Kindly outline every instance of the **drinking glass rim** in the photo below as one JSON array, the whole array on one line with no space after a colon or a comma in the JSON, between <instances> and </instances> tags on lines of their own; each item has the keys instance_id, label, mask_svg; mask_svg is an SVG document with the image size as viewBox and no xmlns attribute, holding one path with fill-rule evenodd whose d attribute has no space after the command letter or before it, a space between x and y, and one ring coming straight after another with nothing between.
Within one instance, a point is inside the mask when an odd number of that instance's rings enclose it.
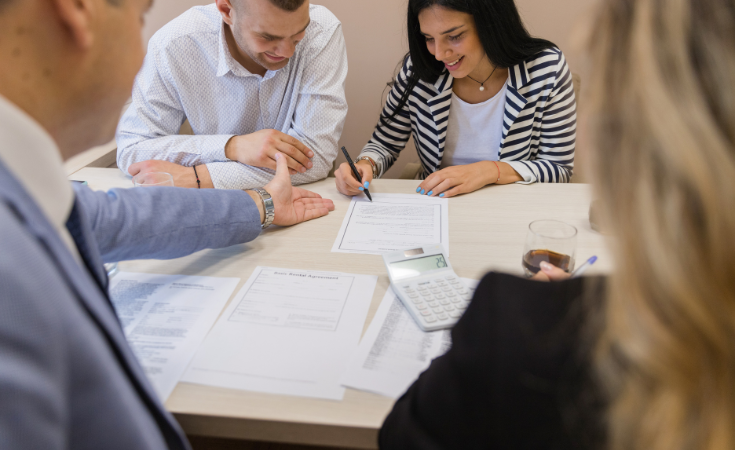
<instances>
[{"instance_id":1,"label":"drinking glass rim","mask_svg":"<svg viewBox=\"0 0 735 450\"><path fill-rule=\"evenodd\" d=\"M551 219L540 219L531 222L528 227L530 232L537 236L547 239L552 239L559 240L570 239L576 237L578 233L578 231L576 227L563 221ZM569 228L574 232L570 236L560 237L548 236L542 233L538 232L533 229L533 225L542 222L559 224Z\"/></svg>"},{"instance_id":2,"label":"drinking glass rim","mask_svg":"<svg viewBox=\"0 0 735 450\"><path fill-rule=\"evenodd\" d=\"M154 186L170 182L173 182L173 175L169 173L165 172L148 172L140 174L134 176L132 182L133 180L134 185L145 186ZM159 182L155 183L150 183L144 184L138 183L134 180L139 177L149 176L150 175L165 175L169 177L169 180Z\"/></svg>"}]
</instances>

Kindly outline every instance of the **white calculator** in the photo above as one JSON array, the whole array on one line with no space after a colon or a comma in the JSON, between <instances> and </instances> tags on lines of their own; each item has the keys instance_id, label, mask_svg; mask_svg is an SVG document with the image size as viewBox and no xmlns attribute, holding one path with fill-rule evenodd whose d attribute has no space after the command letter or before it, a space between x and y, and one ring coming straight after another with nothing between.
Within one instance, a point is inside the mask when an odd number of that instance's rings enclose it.
<instances>
[{"instance_id":1,"label":"white calculator","mask_svg":"<svg viewBox=\"0 0 735 450\"><path fill-rule=\"evenodd\" d=\"M459 319L466 309L471 298L471 292L454 272L440 244L414 249L389 253L383 255L393 289L423 331L433 331L452 327Z\"/></svg>"}]
</instances>

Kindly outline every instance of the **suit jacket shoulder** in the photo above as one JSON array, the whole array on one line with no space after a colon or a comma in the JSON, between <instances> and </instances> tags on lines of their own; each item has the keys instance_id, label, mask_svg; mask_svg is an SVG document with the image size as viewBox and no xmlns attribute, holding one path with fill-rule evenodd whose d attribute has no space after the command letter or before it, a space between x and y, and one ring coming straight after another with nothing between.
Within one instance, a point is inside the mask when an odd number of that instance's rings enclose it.
<instances>
[{"instance_id":1,"label":"suit jacket shoulder","mask_svg":"<svg viewBox=\"0 0 735 450\"><path fill-rule=\"evenodd\" d=\"M0 448L83 449L129 449L156 450L189 448L179 427L156 398L125 339L112 307L91 275L77 264L50 224L9 172L0 164L0 245L3 250L0 267L0 396L3 406L0 410Z\"/></svg>"},{"instance_id":2,"label":"suit jacket shoulder","mask_svg":"<svg viewBox=\"0 0 735 450\"><path fill-rule=\"evenodd\" d=\"M597 448L601 440L599 413L603 403L592 377L589 352L598 328L597 314L600 297L596 293L590 296L581 280L558 283L540 283L501 274L490 274L482 280L466 313L452 331L453 346L444 356L437 358L396 404L381 429L380 442L382 449L450 449L525 448L568 449Z\"/></svg>"}]
</instances>

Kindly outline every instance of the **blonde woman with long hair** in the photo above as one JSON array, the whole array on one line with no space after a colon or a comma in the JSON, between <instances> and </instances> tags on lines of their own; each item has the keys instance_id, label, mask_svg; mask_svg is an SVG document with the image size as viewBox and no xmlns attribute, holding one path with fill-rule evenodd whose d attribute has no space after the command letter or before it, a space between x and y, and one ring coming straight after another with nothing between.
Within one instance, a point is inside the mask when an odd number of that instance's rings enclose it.
<instances>
[{"instance_id":1,"label":"blonde woman with long hair","mask_svg":"<svg viewBox=\"0 0 735 450\"><path fill-rule=\"evenodd\" d=\"M602 0L592 27L590 53L593 71L590 81L589 115L594 189L601 201L605 224L616 240L610 242L618 267L607 280L563 280L559 270L546 266L540 278L560 281L547 284L491 273L481 282L471 306L453 331L453 347L445 356L438 358L397 403L381 430L381 448L419 449L458 448L605 448L615 450L714 450L735 448L735 0Z\"/></svg>"},{"instance_id":2,"label":"blonde woman with long hair","mask_svg":"<svg viewBox=\"0 0 735 450\"><path fill-rule=\"evenodd\" d=\"M605 208L607 222L617 237L617 270L610 279L606 313L607 319L597 358L600 373L611 386L610 437L613 449L735 449L735 0L618 0L605 2L598 20L591 53L596 67L592 90L595 137L595 189Z\"/></svg>"}]
</instances>

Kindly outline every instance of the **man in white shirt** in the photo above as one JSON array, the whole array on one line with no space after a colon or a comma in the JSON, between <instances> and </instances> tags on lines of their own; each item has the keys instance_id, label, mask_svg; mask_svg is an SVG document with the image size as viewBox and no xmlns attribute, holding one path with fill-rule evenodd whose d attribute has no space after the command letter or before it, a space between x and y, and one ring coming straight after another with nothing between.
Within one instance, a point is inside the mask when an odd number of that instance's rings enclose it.
<instances>
[{"instance_id":1,"label":"man in white shirt","mask_svg":"<svg viewBox=\"0 0 735 450\"><path fill-rule=\"evenodd\" d=\"M344 87L347 70L346 48L340 22L329 10L304 0L218 0L211 5L194 7L159 30L150 41L143 68L135 83L132 104L123 117L117 131L118 165L124 172L134 175L140 172L161 171L171 173L177 186L230 189L245 189L265 184L273 177L275 166L273 155L277 152L287 155L294 185L308 183L326 178L337 155L338 145L347 111ZM195 136L177 134L187 118Z\"/></svg>"}]
</instances>

